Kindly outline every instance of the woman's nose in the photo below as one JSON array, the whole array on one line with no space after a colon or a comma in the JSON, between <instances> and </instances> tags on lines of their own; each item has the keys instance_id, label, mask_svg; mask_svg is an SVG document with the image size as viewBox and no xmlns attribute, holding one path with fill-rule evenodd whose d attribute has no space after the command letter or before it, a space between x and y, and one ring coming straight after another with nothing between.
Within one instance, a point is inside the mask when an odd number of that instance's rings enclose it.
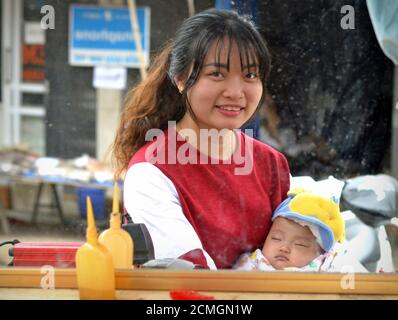
<instances>
[{"instance_id":1,"label":"woman's nose","mask_svg":"<svg viewBox=\"0 0 398 320\"><path fill-rule=\"evenodd\" d=\"M232 77L226 82L226 86L222 95L226 98L237 101L238 100L242 99L244 95L244 85L242 79L239 78L241 77Z\"/></svg>"}]
</instances>

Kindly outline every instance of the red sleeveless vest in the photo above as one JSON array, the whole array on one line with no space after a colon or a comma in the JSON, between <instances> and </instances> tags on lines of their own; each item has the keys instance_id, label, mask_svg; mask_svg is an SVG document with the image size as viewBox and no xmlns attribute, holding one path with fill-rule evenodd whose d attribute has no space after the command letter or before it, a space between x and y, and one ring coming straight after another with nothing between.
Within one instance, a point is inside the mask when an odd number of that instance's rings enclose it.
<instances>
[{"instance_id":1,"label":"red sleeveless vest","mask_svg":"<svg viewBox=\"0 0 398 320\"><path fill-rule=\"evenodd\" d=\"M254 251L257 247L261 249L270 228L272 213L281 202L286 198L289 187L289 169L286 159L282 154L261 142L254 139L240 132L238 138L240 145L236 152L232 161L218 161L218 164L211 164L212 159L204 155L185 141L175 141L175 133L174 129L166 129L164 135L148 143L135 153L130 162L129 167L139 162L151 162L165 174L173 183L177 191L182 209L187 219L193 227L202 243L204 249L212 258L218 268L230 268L234 263L241 253ZM190 156L191 163L183 164L175 158L181 159L181 155ZM251 165L242 162L244 156L252 161ZM169 135L169 131L174 133ZM197 163L193 163L195 158Z\"/></svg>"}]
</instances>

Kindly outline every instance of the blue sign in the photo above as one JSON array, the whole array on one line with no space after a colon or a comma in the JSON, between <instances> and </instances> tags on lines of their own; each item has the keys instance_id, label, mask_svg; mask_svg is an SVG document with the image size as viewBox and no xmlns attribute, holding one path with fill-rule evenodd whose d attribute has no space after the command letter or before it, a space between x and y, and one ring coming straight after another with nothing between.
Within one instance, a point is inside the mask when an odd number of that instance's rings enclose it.
<instances>
[{"instance_id":1,"label":"blue sign","mask_svg":"<svg viewBox=\"0 0 398 320\"><path fill-rule=\"evenodd\" d=\"M140 66L140 59L132 29L129 10L128 8L115 8L72 5L70 9L69 59L70 65L81 66L119 66L136 68ZM150 9L147 7L138 7L137 11L138 25L140 34L142 51L145 61L145 66L149 65L150 37Z\"/></svg>"}]
</instances>

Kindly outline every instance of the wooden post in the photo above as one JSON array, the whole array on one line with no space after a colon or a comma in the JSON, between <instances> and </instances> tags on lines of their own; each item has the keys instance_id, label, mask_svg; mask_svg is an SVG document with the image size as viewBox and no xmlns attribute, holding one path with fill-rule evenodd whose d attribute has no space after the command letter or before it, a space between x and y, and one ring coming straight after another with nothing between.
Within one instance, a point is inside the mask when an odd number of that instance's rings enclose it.
<instances>
[{"instance_id":1,"label":"wooden post","mask_svg":"<svg viewBox=\"0 0 398 320\"><path fill-rule=\"evenodd\" d=\"M135 0L128 0L129 9L130 13L130 19L132 27L132 32L133 34L140 63L140 70L141 78L142 80L146 78L147 74L145 66L145 58L141 42L141 33L139 27L137 13L136 8L136 4Z\"/></svg>"},{"instance_id":2,"label":"wooden post","mask_svg":"<svg viewBox=\"0 0 398 320\"><path fill-rule=\"evenodd\" d=\"M96 92L97 105L96 120L96 158L101 161L108 163L110 159L107 155L110 147L113 142L119 121L119 118L122 106L122 90L106 89L97 89ZM99 0L98 2L100 6L124 6L123 0Z\"/></svg>"}]
</instances>

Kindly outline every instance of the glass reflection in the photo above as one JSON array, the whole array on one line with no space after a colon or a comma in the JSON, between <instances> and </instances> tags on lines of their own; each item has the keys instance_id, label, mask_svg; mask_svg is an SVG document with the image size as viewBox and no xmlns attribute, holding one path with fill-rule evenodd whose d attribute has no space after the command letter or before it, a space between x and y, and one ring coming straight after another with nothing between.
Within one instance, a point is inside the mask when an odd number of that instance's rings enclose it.
<instances>
[{"instance_id":1,"label":"glass reflection","mask_svg":"<svg viewBox=\"0 0 398 320\"><path fill-rule=\"evenodd\" d=\"M106 136L113 137L115 125L104 120L103 125L99 124L96 114L99 103L107 107L105 115L118 117L128 88L136 85L140 77L138 69L129 69L126 88L115 94L92 88L92 68L71 66L68 61L69 9L72 4L100 4L94 1L53 1L57 28L43 31L42 35L37 35L37 25L44 16L40 11L43 1L16 1L11 6L2 4L2 39L18 30L18 47L11 47L12 55L3 47L1 70L19 78L16 87L2 77L1 87L1 116L4 121L4 128L1 132L0 171L0 242L11 240L47 242L65 242L84 241L85 231L84 208L81 208L82 188L86 188L97 204L98 225L101 230L106 229L111 208L113 172L105 153L96 154L105 142L96 140L98 131L106 131ZM273 67L268 84L269 93L260 112L254 120L253 128L257 127L257 138L285 154L288 160L293 176L310 176L317 180L326 179L329 175L342 180L362 175L391 172L387 154L391 153L390 138L393 65L379 48L365 2L354 6L355 18L355 29L346 30L341 28L340 20L345 16L339 12L345 1L338 1L330 4L313 0L309 6L263 0L256 3L257 23L273 54ZM353 253L369 272L389 271L377 264L381 258L386 266L392 262L396 271L398 264L398 236L396 227L379 222L373 224L342 205L342 211L346 211L346 239L352 243ZM185 2L174 1L170 3L151 5L151 54L159 49L166 40L171 38L188 13ZM10 263L7 245L0 248L0 266ZM201 1L194 4L197 12L214 6L216 1ZM28 46L42 46L44 38L44 66L36 62L42 51L29 50ZM45 175L65 181L54 181L40 185L36 175ZM9 16L24 27L15 30L5 19ZM24 62L24 49L33 56L29 63ZM41 204L52 204L52 208L41 207ZM39 73L45 79L36 79ZM36 214L36 224L31 223ZM18 108L10 110L19 102ZM389 242L384 241L387 235Z\"/></svg>"}]
</instances>

